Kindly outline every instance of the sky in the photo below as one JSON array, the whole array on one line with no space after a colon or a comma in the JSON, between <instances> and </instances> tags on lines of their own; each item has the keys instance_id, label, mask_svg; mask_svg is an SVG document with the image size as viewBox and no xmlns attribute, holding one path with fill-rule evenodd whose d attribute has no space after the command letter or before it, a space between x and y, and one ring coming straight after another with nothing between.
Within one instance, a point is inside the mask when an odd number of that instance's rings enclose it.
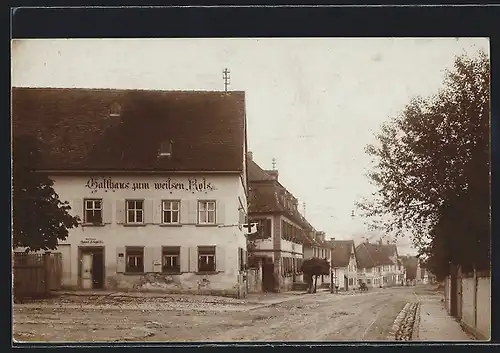
<instances>
[{"instance_id":1,"label":"sky","mask_svg":"<svg viewBox=\"0 0 500 353\"><path fill-rule=\"evenodd\" d=\"M229 68L231 80L228 90L245 91L249 150L253 152L253 158L263 169L272 169L272 158L276 159L280 182L299 200L301 209L305 201L305 216L315 228L326 232L326 238L361 240L367 233L365 221L356 214L352 217L356 201L368 196L375 190L366 176L371 160L364 152L365 145L375 142L374 137L383 122L395 116L416 95L428 96L436 93L442 85L445 70L453 67L454 56L465 53L474 55L479 48L489 54L489 41L485 38L229 38L225 39L56 39L17 40L12 42L12 86L184 90L224 90L222 69ZM408 237L397 241L400 254L412 254L411 241Z\"/></svg>"}]
</instances>

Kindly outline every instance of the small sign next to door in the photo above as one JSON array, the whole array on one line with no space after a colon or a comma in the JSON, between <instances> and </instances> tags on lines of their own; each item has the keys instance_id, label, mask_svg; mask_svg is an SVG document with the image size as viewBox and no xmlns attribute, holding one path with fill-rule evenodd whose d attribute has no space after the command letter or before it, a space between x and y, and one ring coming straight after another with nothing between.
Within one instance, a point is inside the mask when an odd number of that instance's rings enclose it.
<instances>
[{"instance_id":1,"label":"small sign next to door","mask_svg":"<svg viewBox=\"0 0 500 353\"><path fill-rule=\"evenodd\" d=\"M102 244L103 242L102 240L98 240L94 238L86 238L83 240L81 240L81 244Z\"/></svg>"}]
</instances>

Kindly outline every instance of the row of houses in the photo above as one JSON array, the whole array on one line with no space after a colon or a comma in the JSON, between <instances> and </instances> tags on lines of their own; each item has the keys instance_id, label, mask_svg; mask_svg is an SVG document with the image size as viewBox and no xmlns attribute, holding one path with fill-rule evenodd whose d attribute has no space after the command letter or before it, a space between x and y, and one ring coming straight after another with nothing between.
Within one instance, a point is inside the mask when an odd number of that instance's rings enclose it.
<instances>
[{"instance_id":1,"label":"row of houses","mask_svg":"<svg viewBox=\"0 0 500 353\"><path fill-rule=\"evenodd\" d=\"M325 239L325 233L315 229L298 210L298 200L278 180L278 170L262 170L253 160L252 153L248 151L244 92L173 91L40 88L15 87L12 91L12 118L13 138L30 138L40 145L40 156L34 171L49 176L60 199L70 202L71 213L82 220L56 248L62 257L62 287L77 289L159 290L170 292L219 294L243 297L249 290L284 291L303 281L300 266L305 258L318 257L331 261L334 281L341 288L355 288L361 281L373 286L399 283L401 275L392 245L371 245ZM261 276L259 289L249 289L249 268ZM247 228L249 223L257 223L257 233L248 239Z\"/></svg>"},{"instance_id":2,"label":"row of houses","mask_svg":"<svg viewBox=\"0 0 500 353\"><path fill-rule=\"evenodd\" d=\"M354 240L336 240L332 238L327 241L325 232L316 230L300 212L297 198L279 182L279 170L264 170L254 161L252 152L248 152L247 160L249 193L249 222L258 224L258 231L252 238L249 254L250 265L263 270L263 290L284 291L292 289L295 284L303 281L300 266L303 260L315 257L326 259L331 265L331 276L321 277L321 284L330 286L331 279L339 290L357 289L363 282L369 287L384 287L407 284L407 270L412 268L414 261L416 272L421 273L418 258L410 256L399 256L396 244L379 241L375 243L363 242L356 246Z\"/></svg>"}]
</instances>

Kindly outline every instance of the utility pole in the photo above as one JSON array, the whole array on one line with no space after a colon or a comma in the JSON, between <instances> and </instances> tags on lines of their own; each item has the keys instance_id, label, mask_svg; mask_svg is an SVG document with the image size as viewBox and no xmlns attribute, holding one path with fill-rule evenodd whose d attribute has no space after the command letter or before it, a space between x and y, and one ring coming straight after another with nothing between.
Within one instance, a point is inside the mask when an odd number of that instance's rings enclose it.
<instances>
[{"instance_id":1,"label":"utility pole","mask_svg":"<svg viewBox=\"0 0 500 353\"><path fill-rule=\"evenodd\" d=\"M226 93L227 91L227 89L230 83L230 69L229 71L226 67L223 71L224 89Z\"/></svg>"}]
</instances>

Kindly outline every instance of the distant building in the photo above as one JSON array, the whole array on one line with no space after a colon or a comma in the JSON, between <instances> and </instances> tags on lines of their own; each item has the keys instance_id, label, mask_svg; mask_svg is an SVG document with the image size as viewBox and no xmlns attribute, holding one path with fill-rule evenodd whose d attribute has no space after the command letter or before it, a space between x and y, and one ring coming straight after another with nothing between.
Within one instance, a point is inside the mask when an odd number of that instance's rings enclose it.
<instances>
[{"instance_id":1,"label":"distant building","mask_svg":"<svg viewBox=\"0 0 500 353\"><path fill-rule=\"evenodd\" d=\"M298 210L298 201L278 180L279 174L277 170L264 170L254 162L252 153L249 151L247 161L249 185L249 222L258 224L258 234L250 237L249 260L250 265L262 267L262 287L264 291L287 291L292 289L294 281L302 281L301 267L303 260L303 245L306 238L305 231L308 227Z\"/></svg>"},{"instance_id":2,"label":"distant building","mask_svg":"<svg viewBox=\"0 0 500 353\"><path fill-rule=\"evenodd\" d=\"M28 135L42 142L42 157L37 172L47 174L54 182L54 189L62 200L68 200L72 208L71 213L80 217L82 222L78 228L70 230L69 238L60 242L57 251L62 254L62 282L65 287L84 289L120 289L139 290L150 289L174 292L245 295L244 270L246 239L243 227L247 213L246 142L245 100L243 92L187 92L99 89L14 88L12 92L13 136Z\"/></svg>"},{"instance_id":3,"label":"distant building","mask_svg":"<svg viewBox=\"0 0 500 353\"><path fill-rule=\"evenodd\" d=\"M334 284L338 289L343 290L355 289L358 288L358 273L356 251L355 245L353 240L337 240L333 239L327 242L331 248L331 268L332 266Z\"/></svg>"},{"instance_id":4,"label":"distant building","mask_svg":"<svg viewBox=\"0 0 500 353\"><path fill-rule=\"evenodd\" d=\"M388 243L383 244L381 240L376 243L363 242L356 247L356 254L358 262L358 283L363 282L372 287L386 287L390 286L401 285L401 281L404 277L404 272L398 262L397 245Z\"/></svg>"}]
</instances>

